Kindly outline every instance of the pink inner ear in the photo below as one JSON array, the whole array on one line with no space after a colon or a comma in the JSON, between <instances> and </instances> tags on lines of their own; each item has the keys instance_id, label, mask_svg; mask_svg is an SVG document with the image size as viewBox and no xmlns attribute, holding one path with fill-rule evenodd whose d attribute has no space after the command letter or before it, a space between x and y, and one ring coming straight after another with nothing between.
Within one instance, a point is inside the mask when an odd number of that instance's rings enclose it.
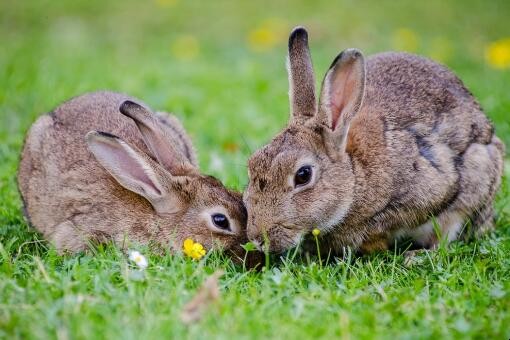
<instances>
[{"instance_id":1,"label":"pink inner ear","mask_svg":"<svg viewBox=\"0 0 510 340\"><path fill-rule=\"evenodd\" d=\"M141 164L130 154L119 145L114 145L107 143L102 143L96 150L96 157L103 160L101 163L114 175L122 178L134 184L133 180L140 182L154 190L157 194L161 194L160 190L155 186L153 182L149 177Z\"/></svg>"},{"instance_id":2,"label":"pink inner ear","mask_svg":"<svg viewBox=\"0 0 510 340\"><path fill-rule=\"evenodd\" d=\"M354 99L355 101L354 95L356 84L356 79L352 67L343 67L339 70L334 72L332 76L334 78L330 85L330 107L332 118L332 130L335 131L338 126L339 121L342 114L348 114L343 112L346 106L349 106Z\"/></svg>"}]
</instances>

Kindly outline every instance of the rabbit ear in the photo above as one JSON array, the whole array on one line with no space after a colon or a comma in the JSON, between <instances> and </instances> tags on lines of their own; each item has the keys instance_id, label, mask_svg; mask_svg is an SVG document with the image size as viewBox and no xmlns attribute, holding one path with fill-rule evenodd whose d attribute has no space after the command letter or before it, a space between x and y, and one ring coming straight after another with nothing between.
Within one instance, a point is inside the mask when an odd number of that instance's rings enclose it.
<instances>
[{"instance_id":1,"label":"rabbit ear","mask_svg":"<svg viewBox=\"0 0 510 340\"><path fill-rule=\"evenodd\" d=\"M338 55L333 62L323 81L320 100L320 106L317 119L322 123L330 127L334 139L334 143L339 150L344 150L350 123L355 114L359 111L363 100L365 84L365 63L363 55L358 49L347 49Z\"/></svg>"},{"instance_id":2,"label":"rabbit ear","mask_svg":"<svg viewBox=\"0 0 510 340\"><path fill-rule=\"evenodd\" d=\"M180 174L185 174L194 170L194 166L190 163L188 159L176 146L172 141L172 137L167 135L164 129L161 128L160 124L154 114L147 109L138 104L131 101L126 101L121 104L119 109L121 113L134 120L142 135L144 141L147 146L155 156L160 164L175 175Z\"/></svg>"},{"instance_id":3,"label":"rabbit ear","mask_svg":"<svg viewBox=\"0 0 510 340\"><path fill-rule=\"evenodd\" d=\"M162 169L157 169L158 165L144 153L133 148L116 136L107 133L96 131L90 131L86 136L88 147L97 160L117 181L120 185L129 190L146 198L152 205L158 213L171 213L179 210L177 195L167 192L167 190L162 184Z\"/></svg>"},{"instance_id":4,"label":"rabbit ear","mask_svg":"<svg viewBox=\"0 0 510 340\"><path fill-rule=\"evenodd\" d=\"M308 35L306 30L302 27L296 27L290 34L288 46L288 60L287 64L289 80L289 96L291 109L292 119L302 121L312 117L316 114L317 108L315 92L315 81L311 57L308 44Z\"/></svg>"}]
</instances>

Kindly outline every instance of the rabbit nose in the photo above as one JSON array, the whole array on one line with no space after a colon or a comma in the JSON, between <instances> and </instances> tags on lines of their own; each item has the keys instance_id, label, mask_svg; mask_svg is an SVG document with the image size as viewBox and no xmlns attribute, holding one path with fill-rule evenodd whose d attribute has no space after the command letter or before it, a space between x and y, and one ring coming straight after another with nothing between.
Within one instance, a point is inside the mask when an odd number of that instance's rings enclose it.
<instances>
[{"instance_id":1,"label":"rabbit nose","mask_svg":"<svg viewBox=\"0 0 510 340\"><path fill-rule=\"evenodd\" d=\"M251 241L259 251L264 251L262 244L262 243L259 239L255 239Z\"/></svg>"},{"instance_id":2,"label":"rabbit nose","mask_svg":"<svg viewBox=\"0 0 510 340\"><path fill-rule=\"evenodd\" d=\"M249 224L248 226L247 233L248 239L258 248L256 249L262 250L262 246L264 242L263 235L260 228L257 228L257 226L253 224Z\"/></svg>"},{"instance_id":3,"label":"rabbit nose","mask_svg":"<svg viewBox=\"0 0 510 340\"><path fill-rule=\"evenodd\" d=\"M266 240L268 236L267 233L268 229L267 224L264 218L258 218L251 214L248 218L247 234L248 238L259 250L263 251Z\"/></svg>"},{"instance_id":4,"label":"rabbit nose","mask_svg":"<svg viewBox=\"0 0 510 340\"><path fill-rule=\"evenodd\" d=\"M253 226L248 228L247 233L248 238L252 243L257 244L262 244L262 235L260 232L256 227Z\"/></svg>"}]
</instances>

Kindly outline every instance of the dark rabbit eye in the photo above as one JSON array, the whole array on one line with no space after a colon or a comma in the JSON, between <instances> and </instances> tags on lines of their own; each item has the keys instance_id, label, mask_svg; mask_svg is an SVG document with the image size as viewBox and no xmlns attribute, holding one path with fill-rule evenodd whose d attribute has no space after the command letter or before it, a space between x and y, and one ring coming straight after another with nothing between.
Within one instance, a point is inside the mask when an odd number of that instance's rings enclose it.
<instances>
[{"instance_id":1,"label":"dark rabbit eye","mask_svg":"<svg viewBox=\"0 0 510 340\"><path fill-rule=\"evenodd\" d=\"M228 218L223 214L215 214L213 215L212 216L212 220L215 226L223 230L230 230L230 226Z\"/></svg>"},{"instance_id":2,"label":"dark rabbit eye","mask_svg":"<svg viewBox=\"0 0 510 340\"><path fill-rule=\"evenodd\" d=\"M312 175L312 167L308 165L300 167L295 175L294 179L294 183L295 187L301 186L306 184L310 182Z\"/></svg>"}]
</instances>

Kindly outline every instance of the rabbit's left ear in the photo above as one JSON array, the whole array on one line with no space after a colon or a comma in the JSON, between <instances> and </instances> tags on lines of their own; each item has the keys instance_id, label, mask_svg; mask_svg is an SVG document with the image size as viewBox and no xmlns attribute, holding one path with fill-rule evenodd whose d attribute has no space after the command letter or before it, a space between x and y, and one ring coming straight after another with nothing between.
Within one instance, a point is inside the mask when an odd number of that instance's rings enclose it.
<instances>
[{"instance_id":1,"label":"rabbit's left ear","mask_svg":"<svg viewBox=\"0 0 510 340\"><path fill-rule=\"evenodd\" d=\"M330 128L329 134L332 143L339 152L345 150L349 127L352 119L361 108L365 90L365 63L363 55L358 49L347 49L338 55L333 62L323 81L320 100L319 112L317 116L318 122L327 126Z\"/></svg>"},{"instance_id":2,"label":"rabbit's left ear","mask_svg":"<svg viewBox=\"0 0 510 340\"><path fill-rule=\"evenodd\" d=\"M147 199L158 213L174 213L180 210L181 206L178 192L169 188L165 183L165 174L159 169L161 166L155 162L148 156L139 150L132 147L116 136L107 133L96 131L91 131L86 136L86 140L88 148L102 167L112 175L121 186ZM171 180L172 178L169 174L167 179Z\"/></svg>"},{"instance_id":3,"label":"rabbit's left ear","mask_svg":"<svg viewBox=\"0 0 510 340\"><path fill-rule=\"evenodd\" d=\"M306 30L302 27L296 27L290 34L288 46L288 59L287 64L289 80L289 95L291 110L291 120L296 120L303 122L309 118L313 117L316 113L317 109L315 90L315 80L310 52L308 44L308 35Z\"/></svg>"},{"instance_id":4,"label":"rabbit's left ear","mask_svg":"<svg viewBox=\"0 0 510 340\"><path fill-rule=\"evenodd\" d=\"M130 101L126 101L121 104L119 109L121 113L130 118L133 119L143 137L144 142L157 159L158 163L168 170L172 175L187 175L192 172L196 171L195 167L191 164L189 160L176 146L172 141L172 137L167 135L166 131L160 126L160 123L152 112L137 103Z\"/></svg>"}]
</instances>

